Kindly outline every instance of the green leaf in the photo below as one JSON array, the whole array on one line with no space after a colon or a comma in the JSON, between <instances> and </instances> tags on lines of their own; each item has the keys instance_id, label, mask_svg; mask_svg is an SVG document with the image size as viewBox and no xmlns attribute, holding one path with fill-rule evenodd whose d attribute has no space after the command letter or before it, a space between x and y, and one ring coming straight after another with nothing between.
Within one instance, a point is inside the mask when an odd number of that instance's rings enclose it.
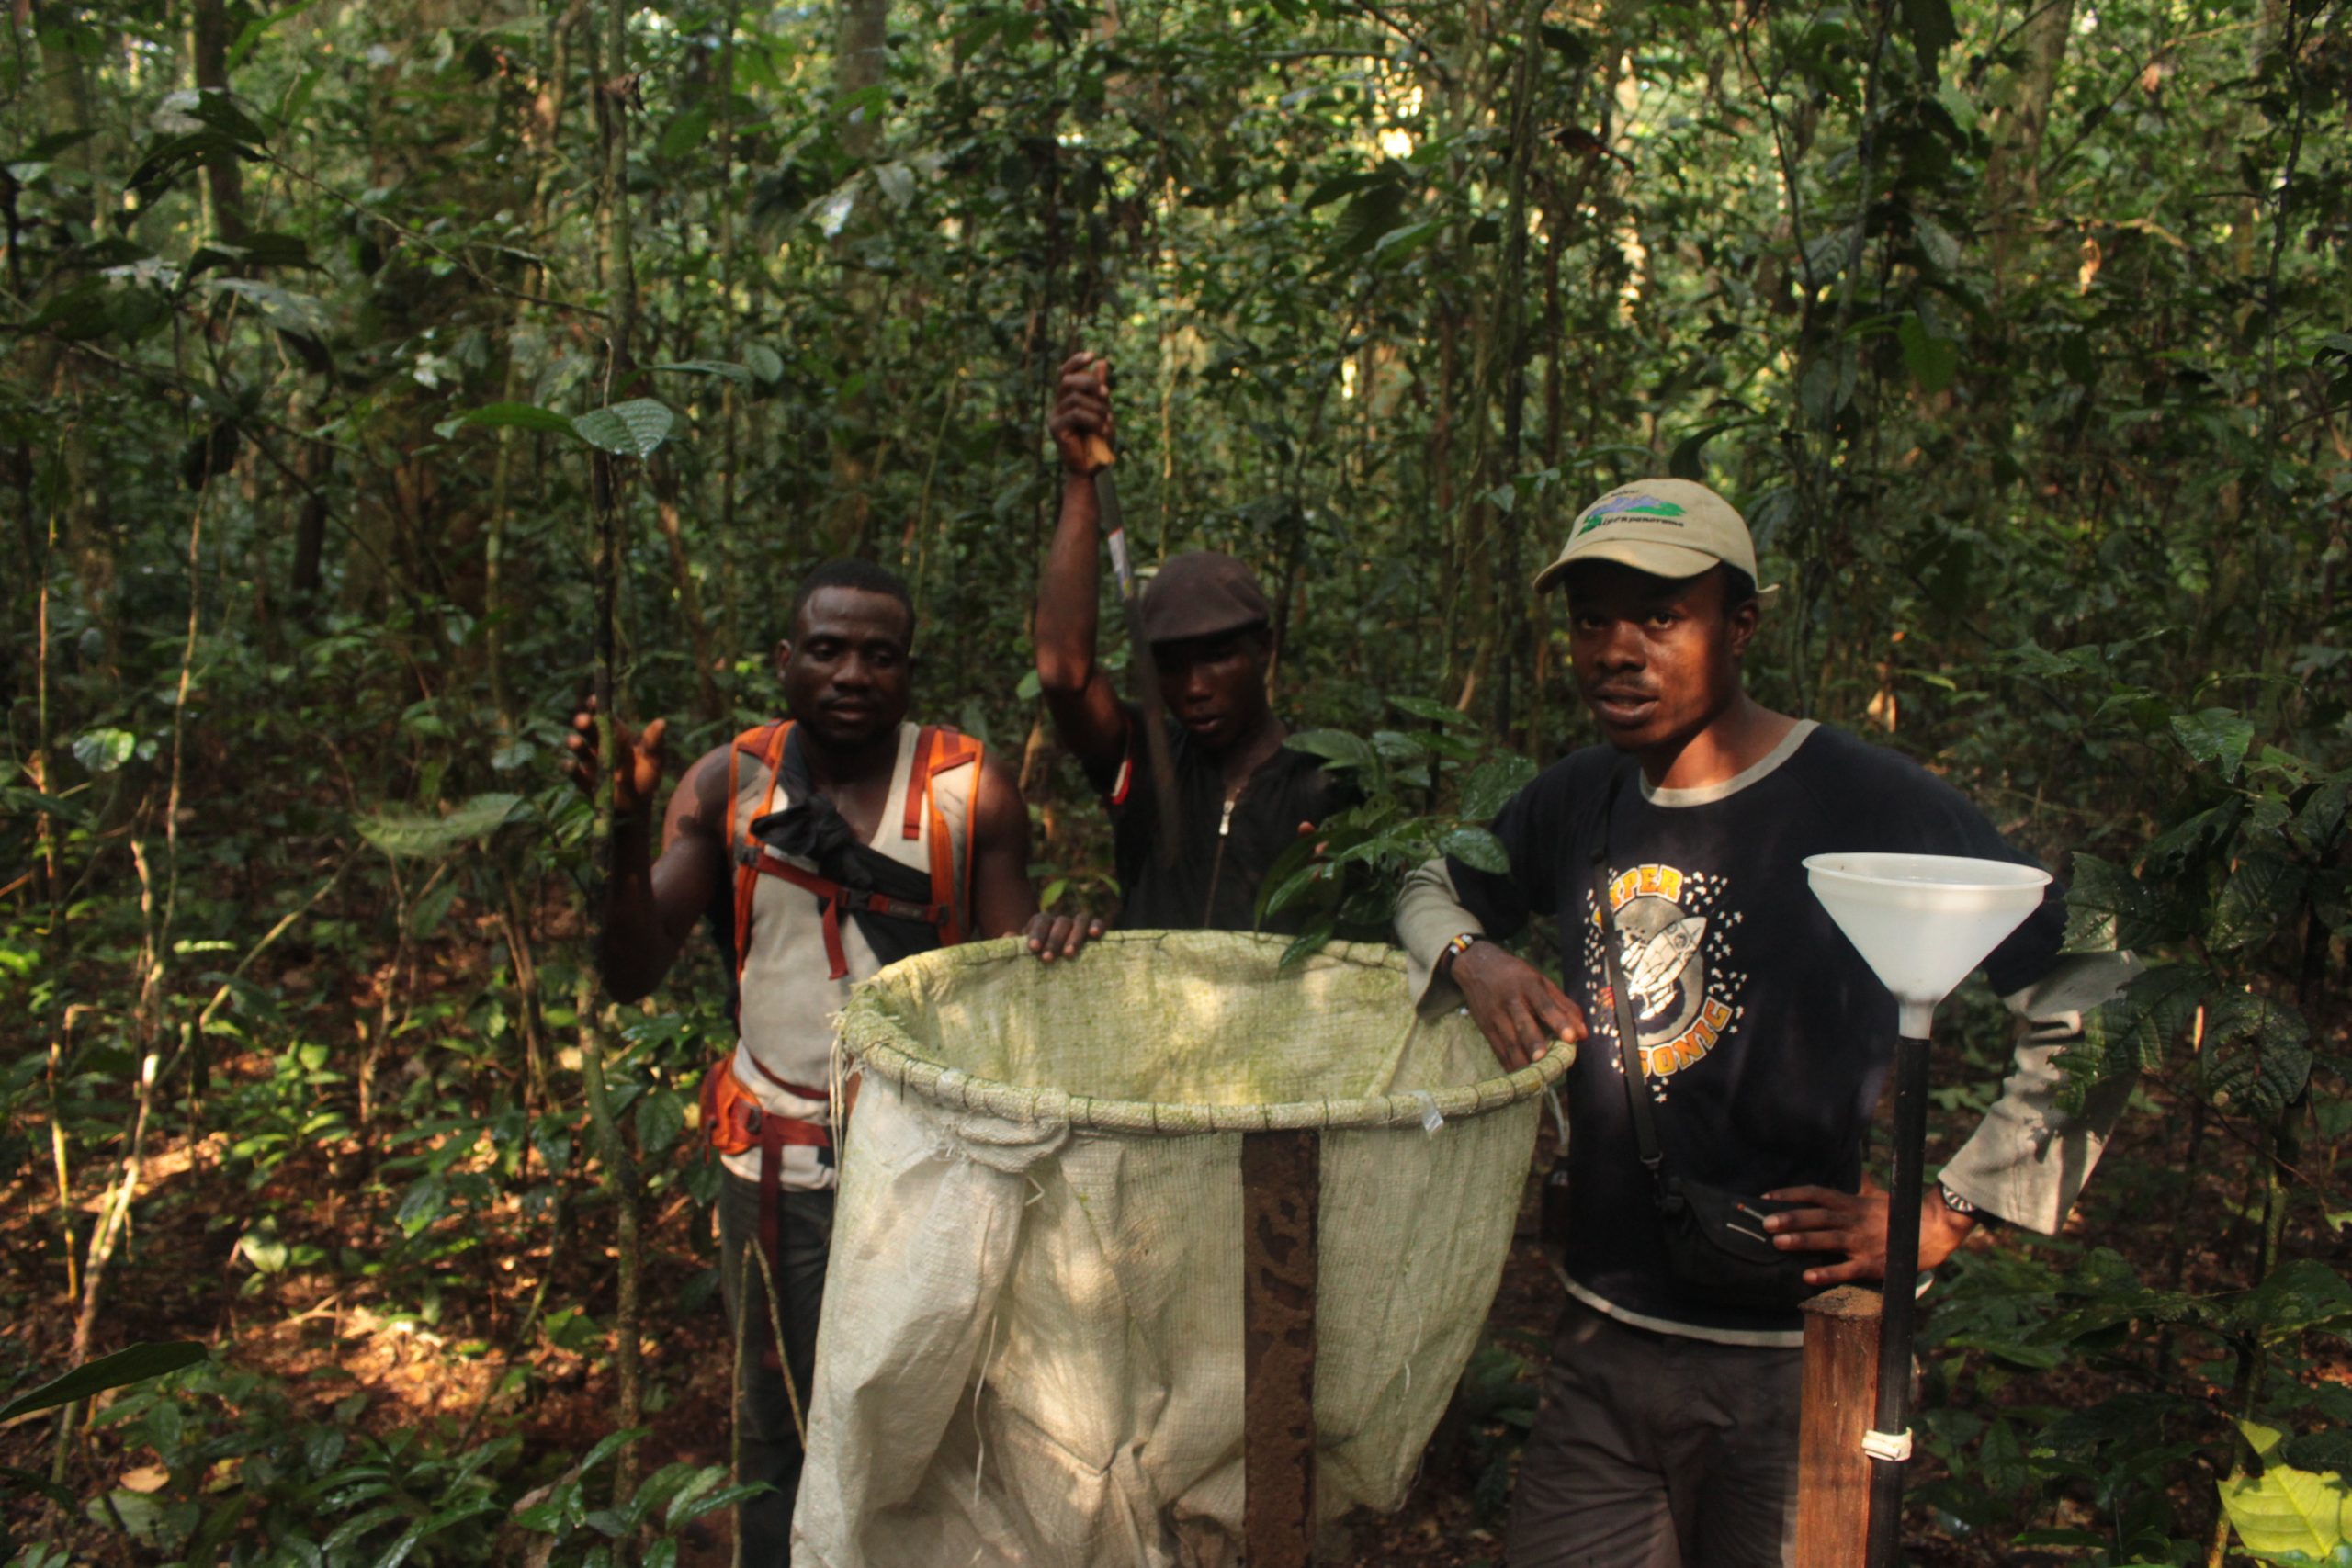
<instances>
[{"instance_id":1,"label":"green leaf","mask_svg":"<svg viewBox=\"0 0 2352 1568\"><path fill-rule=\"evenodd\" d=\"M677 421L674 412L658 400L639 398L590 412L571 420L572 430L585 442L609 454L645 459L667 440Z\"/></svg>"},{"instance_id":2,"label":"green leaf","mask_svg":"<svg viewBox=\"0 0 2352 1568\"><path fill-rule=\"evenodd\" d=\"M408 1527L376 1561L373 1568L400 1568L407 1560L431 1526L432 1519L417 1519Z\"/></svg>"},{"instance_id":3,"label":"green leaf","mask_svg":"<svg viewBox=\"0 0 2352 1568\"><path fill-rule=\"evenodd\" d=\"M107 1390L165 1375L207 1359L208 1348L194 1341L139 1343L71 1371L0 1406L0 1425L25 1415L60 1406Z\"/></svg>"},{"instance_id":4,"label":"green leaf","mask_svg":"<svg viewBox=\"0 0 2352 1568\"><path fill-rule=\"evenodd\" d=\"M256 306L266 323L281 331L314 339L323 339L329 332L330 319L327 306L316 297L255 279L225 277L210 279L205 286L214 293L237 296Z\"/></svg>"},{"instance_id":5,"label":"green leaf","mask_svg":"<svg viewBox=\"0 0 2352 1568\"><path fill-rule=\"evenodd\" d=\"M673 1530L699 1517L771 1490L765 1483L749 1483L726 1486L716 1491L701 1491L695 1487L684 1491L671 1507L664 1523ZM712 1466L710 1472L723 1477L723 1471Z\"/></svg>"},{"instance_id":6,"label":"green leaf","mask_svg":"<svg viewBox=\"0 0 2352 1568\"><path fill-rule=\"evenodd\" d=\"M662 1155L674 1145L684 1130L684 1119L680 1095L673 1090L662 1090L645 1095L634 1109L640 1145L649 1155Z\"/></svg>"},{"instance_id":7,"label":"green leaf","mask_svg":"<svg viewBox=\"0 0 2352 1568\"><path fill-rule=\"evenodd\" d=\"M446 440L462 427L504 428L516 427L571 436L576 435L571 418L551 410L520 402L500 402L478 408L444 421L434 426L436 435Z\"/></svg>"},{"instance_id":8,"label":"green leaf","mask_svg":"<svg viewBox=\"0 0 2352 1568\"><path fill-rule=\"evenodd\" d=\"M310 9L316 0L295 0L295 3L263 16L254 17L245 22L227 54L224 68L225 74L232 76L276 24Z\"/></svg>"},{"instance_id":9,"label":"green leaf","mask_svg":"<svg viewBox=\"0 0 2352 1568\"><path fill-rule=\"evenodd\" d=\"M677 115L665 129L657 145L656 155L664 160L674 160L684 157L700 145L707 135L712 117L707 109L695 107Z\"/></svg>"},{"instance_id":10,"label":"green leaf","mask_svg":"<svg viewBox=\"0 0 2352 1568\"><path fill-rule=\"evenodd\" d=\"M1958 344L1933 334L1917 316L1907 316L1899 323L1897 333L1907 367L1923 391L1932 394L1947 389L1956 377L1960 358Z\"/></svg>"},{"instance_id":11,"label":"green leaf","mask_svg":"<svg viewBox=\"0 0 2352 1568\"><path fill-rule=\"evenodd\" d=\"M774 385L782 379L785 368L781 356L772 348L764 344L754 344L744 350L744 362L752 374L761 383Z\"/></svg>"},{"instance_id":12,"label":"green leaf","mask_svg":"<svg viewBox=\"0 0 2352 1568\"><path fill-rule=\"evenodd\" d=\"M1508 874L1510 869L1508 854L1501 843L1492 833L1481 828L1463 827L1448 832L1440 839L1437 846L1442 852L1475 869L1495 874Z\"/></svg>"},{"instance_id":13,"label":"green leaf","mask_svg":"<svg viewBox=\"0 0 2352 1568\"><path fill-rule=\"evenodd\" d=\"M2236 1303L2231 1315L2231 1326L2273 1341L2340 1324L2352 1315L2352 1287L2332 1268L2316 1258L2300 1258L2285 1263Z\"/></svg>"},{"instance_id":14,"label":"green leaf","mask_svg":"<svg viewBox=\"0 0 2352 1568\"><path fill-rule=\"evenodd\" d=\"M584 1475L629 1444L648 1435L650 1428L640 1427L610 1433L597 1442L579 1463L578 1473Z\"/></svg>"},{"instance_id":15,"label":"green leaf","mask_svg":"<svg viewBox=\"0 0 2352 1568\"><path fill-rule=\"evenodd\" d=\"M2171 730L2194 761L2219 765L2224 779L2235 779L2255 737L2255 725L2230 708L2207 708L2196 714L2175 716L2171 721Z\"/></svg>"},{"instance_id":16,"label":"green leaf","mask_svg":"<svg viewBox=\"0 0 2352 1568\"><path fill-rule=\"evenodd\" d=\"M2244 1547L2256 1556L2275 1560L2293 1554L2323 1562L2346 1543L2352 1522L2346 1512L2352 1495L2340 1472L2302 1471L2283 1463L2269 1463L2259 1475L2236 1474L2219 1484L2221 1502ZM2239 1427L2258 1456L2278 1451L2283 1436L2277 1430L2250 1421L2240 1421Z\"/></svg>"},{"instance_id":17,"label":"green leaf","mask_svg":"<svg viewBox=\"0 0 2352 1568\"><path fill-rule=\"evenodd\" d=\"M1912 218L1913 233L1921 252L1938 272L1949 277L1956 274L1960 267L1962 254L1960 243L1949 231L1924 215L1915 212Z\"/></svg>"},{"instance_id":18,"label":"green leaf","mask_svg":"<svg viewBox=\"0 0 2352 1568\"><path fill-rule=\"evenodd\" d=\"M2314 790L2295 816L2290 831L2303 849L2315 856L2327 852L2346 818L2348 798L2352 798L2352 773L2336 775Z\"/></svg>"},{"instance_id":19,"label":"green leaf","mask_svg":"<svg viewBox=\"0 0 2352 1568\"><path fill-rule=\"evenodd\" d=\"M310 258L306 242L300 236L275 231L250 234L236 243L216 238L198 249L190 259L186 275L190 281L209 268L219 266L284 266L312 271L324 270Z\"/></svg>"},{"instance_id":20,"label":"green leaf","mask_svg":"<svg viewBox=\"0 0 2352 1568\"><path fill-rule=\"evenodd\" d=\"M2064 946L2067 952L2138 951L2183 935L2187 917L2177 906L2121 867L2085 852L2075 856L2067 897L2068 922Z\"/></svg>"},{"instance_id":21,"label":"green leaf","mask_svg":"<svg viewBox=\"0 0 2352 1568\"><path fill-rule=\"evenodd\" d=\"M1937 73L1938 59L1941 51L1956 40L1959 35L1950 0L1902 0L1904 25L1917 55L1921 73L1932 81Z\"/></svg>"},{"instance_id":22,"label":"green leaf","mask_svg":"<svg viewBox=\"0 0 2352 1568\"><path fill-rule=\"evenodd\" d=\"M264 1225L248 1230L240 1237L239 1246L244 1256L261 1274L269 1275L284 1271L292 1252L289 1244L279 1238L274 1225L266 1222Z\"/></svg>"},{"instance_id":23,"label":"green leaf","mask_svg":"<svg viewBox=\"0 0 2352 1568\"><path fill-rule=\"evenodd\" d=\"M1385 699L1389 705L1407 715L1443 726L1464 726L1473 722L1468 716L1442 702L1413 695L1392 694Z\"/></svg>"},{"instance_id":24,"label":"green leaf","mask_svg":"<svg viewBox=\"0 0 2352 1568\"><path fill-rule=\"evenodd\" d=\"M2308 878L2304 868L2285 857L2265 852L2248 854L2231 875L2215 906L2209 938L2218 948L2232 949L2252 945L2272 936L2299 911Z\"/></svg>"},{"instance_id":25,"label":"green leaf","mask_svg":"<svg viewBox=\"0 0 2352 1568\"><path fill-rule=\"evenodd\" d=\"M183 115L253 148L266 144L266 132L241 109L229 91L220 88L183 89L167 96L162 102L162 108Z\"/></svg>"},{"instance_id":26,"label":"green leaf","mask_svg":"<svg viewBox=\"0 0 2352 1568\"><path fill-rule=\"evenodd\" d=\"M1390 765L1401 767L1423 767L1430 761L1430 752L1424 737L1391 729L1383 729L1373 732L1370 742L1376 755Z\"/></svg>"},{"instance_id":27,"label":"green leaf","mask_svg":"<svg viewBox=\"0 0 2352 1568\"><path fill-rule=\"evenodd\" d=\"M356 818L355 824L361 836L384 853L394 858L440 859L482 840L524 814L523 797L511 794L484 794L470 798L443 816L401 809L384 809Z\"/></svg>"},{"instance_id":28,"label":"green leaf","mask_svg":"<svg viewBox=\"0 0 2352 1568\"><path fill-rule=\"evenodd\" d=\"M152 199L162 189L201 160L220 153L250 157L249 149L233 137L219 130L210 129L164 138L155 142L128 181L128 190L144 201Z\"/></svg>"},{"instance_id":29,"label":"green leaf","mask_svg":"<svg viewBox=\"0 0 2352 1568\"><path fill-rule=\"evenodd\" d=\"M393 1505L382 1504L369 1508L345 1521L321 1543L322 1551L331 1559L374 1530L402 1517L404 1510Z\"/></svg>"},{"instance_id":30,"label":"green leaf","mask_svg":"<svg viewBox=\"0 0 2352 1568\"><path fill-rule=\"evenodd\" d=\"M1722 431L1723 425L1712 424L1694 430L1679 440L1671 450L1668 461L1668 477L1702 483L1707 477L1702 452L1706 443Z\"/></svg>"},{"instance_id":31,"label":"green leaf","mask_svg":"<svg viewBox=\"0 0 2352 1568\"><path fill-rule=\"evenodd\" d=\"M2181 874L2192 859L2222 846L2244 808L2244 797L2233 795L2220 805L2196 813L2173 826L2149 843L2142 857L2143 874L2153 873L2172 876Z\"/></svg>"},{"instance_id":32,"label":"green leaf","mask_svg":"<svg viewBox=\"0 0 2352 1568\"><path fill-rule=\"evenodd\" d=\"M1442 225L1435 220L1401 225L1382 234L1373 246L1373 257L1382 266L1393 266L1429 245L1442 231Z\"/></svg>"},{"instance_id":33,"label":"green leaf","mask_svg":"<svg viewBox=\"0 0 2352 1568\"><path fill-rule=\"evenodd\" d=\"M1377 755L1373 747L1362 738L1338 729L1319 728L1302 731L1289 736L1285 743L1293 749L1323 758L1333 767L1344 769L1372 769L1377 764Z\"/></svg>"},{"instance_id":34,"label":"green leaf","mask_svg":"<svg viewBox=\"0 0 2352 1568\"><path fill-rule=\"evenodd\" d=\"M73 1492L49 1480L45 1474L39 1474L6 1465L0 1465L0 1495L11 1491L39 1494L61 1509L72 1510L76 1500ZM6 1551L5 1525L0 1525L0 1551ZM64 1568L69 1560L62 1556L51 1560L56 1568ZM28 1568L40 1568L36 1559L19 1559Z\"/></svg>"},{"instance_id":35,"label":"green leaf","mask_svg":"<svg viewBox=\"0 0 2352 1568\"><path fill-rule=\"evenodd\" d=\"M1349 260L1371 252L1389 231L1400 226L1405 194L1402 186L1394 179L1385 179L1357 193L1348 203L1333 226L1329 254L1334 263Z\"/></svg>"},{"instance_id":36,"label":"green leaf","mask_svg":"<svg viewBox=\"0 0 2352 1568\"><path fill-rule=\"evenodd\" d=\"M2209 972L2195 964L2155 964L2134 978L2121 993L2092 1011L2086 1020L2086 1045L2103 1054L2105 1074L2162 1069L2175 1045L2185 1038L2215 983Z\"/></svg>"},{"instance_id":37,"label":"green leaf","mask_svg":"<svg viewBox=\"0 0 2352 1568\"><path fill-rule=\"evenodd\" d=\"M1278 968L1285 968L1318 951L1332 939L1337 922L1330 917L1325 916L1314 921L1287 945L1278 961Z\"/></svg>"},{"instance_id":38,"label":"green leaf","mask_svg":"<svg viewBox=\"0 0 2352 1568\"><path fill-rule=\"evenodd\" d=\"M752 370L744 365L713 360L698 359L658 365L652 367L657 372L691 374L716 377L747 387L752 386L754 378Z\"/></svg>"},{"instance_id":39,"label":"green leaf","mask_svg":"<svg viewBox=\"0 0 2352 1568\"><path fill-rule=\"evenodd\" d=\"M447 1190L445 1179L436 1173L424 1176L413 1184L399 1205L395 1218L405 1235L413 1237L420 1234L443 1216L447 1209Z\"/></svg>"},{"instance_id":40,"label":"green leaf","mask_svg":"<svg viewBox=\"0 0 2352 1568\"><path fill-rule=\"evenodd\" d=\"M1463 782L1460 815L1467 820L1479 823L1488 822L1540 772L1534 762L1513 752L1488 759L1473 769Z\"/></svg>"},{"instance_id":41,"label":"green leaf","mask_svg":"<svg viewBox=\"0 0 2352 1568\"><path fill-rule=\"evenodd\" d=\"M2222 989L2213 994L2207 1005L2204 1042L2198 1056L2208 1097L2216 1107L2265 1118L2271 1117L2303 1091L2312 1066L2309 1027L2299 1011L2288 1004L2237 989Z\"/></svg>"},{"instance_id":42,"label":"green leaf","mask_svg":"<svg viewBox=\"0 0 2352 1568\"><path fill-rule=\"evenodd\" d=\"M71 751L77 763L92 773L112 773L130 760L136 747L135 737L124 730L112 728L88 730L72 741Z\"/></svg>"}]
</instances>

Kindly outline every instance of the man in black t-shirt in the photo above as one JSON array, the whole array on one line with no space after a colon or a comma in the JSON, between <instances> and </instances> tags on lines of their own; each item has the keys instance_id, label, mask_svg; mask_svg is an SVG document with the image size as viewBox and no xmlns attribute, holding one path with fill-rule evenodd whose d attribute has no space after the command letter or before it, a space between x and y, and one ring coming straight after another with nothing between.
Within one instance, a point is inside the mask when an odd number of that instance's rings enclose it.
<instances>
[{"instance_id":1,"label":"man in black t-shirt","mask_svg":"<svg viewBox=\"0 0 2352 1568\"><path fill-rule=\"evenodd\" d=\"M1260 885L1275 858L1346 801L1318 760L1283 745L1286 731L1270 706L1267 680L1272 644L1270 606L1250 569L1229 556L1205 550L1177 555L1164 564L1143 592L1142 618L1168 722L1178 842L1171 856L1159 843L1163 820L1136 710L1120 700L1096 658L1099 587L1095 455L1113 430L1104 361L1079 353L1064 363L1057 405L1049 425L1067 470L1057 527L1041 579L1035 624L1037 670L1054 727L1111 811L1123 929L1252 930ZM1295 932L1303 916L1270 919L1267 929ZM1060 933L1048 931L1044 950L1055 952Z\"/></svg>"},{"instance_id":2,"label":"man in black t-shirt","mask_svg":"<svg viewBox=\"0 0 2352 1568\"><path fill-rule=\"evenodd\" d=\"M1512 1567L1701 1568L1790 1562L1801 1335L1798 1314L1723 1304L1669 1272L1651 1177L1639 1157L1601 946L1613 931L1667 1175L1799 1205L1764 1222L1779 1247L1835 1256L1804 1275L1814 1288L1883 1277L1888 1201L1861 1188L1862 1145L1892 1055L1893 1000L1809 891L1802 860L1832 850L1928 852L2026 862L1959 793L1894 752L1763 707L1743 691L1740 670L1761 615L1753 547L1739 514L1704 486L1660 479L1613 490L1578 517L1560 558L1535 580L1567 589L1575 678L1608 743L1578 750L1530 783L1492 824L1510 860L1508 875L1434 861L1410 877L1397 917L1422 1006L1464 1005L1507 1066L1592 1033L1568 1073L1568 1301L1515 1495L1508 1552ZM2082 1186L2131 1085L2104 1085L2081 1114L2063 1115L2053 1055L2130 971L2120 954L2062 955L2063 891L2049 898L1986 962L1991 982L2029 1025L2003 1094L1922 1202L1919 1263L1928 1269L1947 1258L1982 1216L2055 1231ZM1558 919L1566 989L1498 945L1539 914Z\"/></svg>"}]
</instances>

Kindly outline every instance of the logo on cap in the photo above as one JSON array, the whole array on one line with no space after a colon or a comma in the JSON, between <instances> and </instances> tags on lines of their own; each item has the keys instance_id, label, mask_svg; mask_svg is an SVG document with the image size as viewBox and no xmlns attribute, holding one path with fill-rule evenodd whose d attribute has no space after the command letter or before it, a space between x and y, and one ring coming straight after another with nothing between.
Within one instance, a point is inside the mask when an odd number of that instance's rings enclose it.
<instances>
[{"instance_id":1,"label":"logo on cap","mask_svg":"<svg viewBox=\"0 0 2352 1568\"><path fill-rule=\"evenodd\" d=\"M1586 514L1576 534L1580 536L1613 517L1619 516L1634 517L1679 525L1686 511L1681 505L1643 493L1633 493L1610 497L1595 504Z\"/></svg>"}]
</instances>

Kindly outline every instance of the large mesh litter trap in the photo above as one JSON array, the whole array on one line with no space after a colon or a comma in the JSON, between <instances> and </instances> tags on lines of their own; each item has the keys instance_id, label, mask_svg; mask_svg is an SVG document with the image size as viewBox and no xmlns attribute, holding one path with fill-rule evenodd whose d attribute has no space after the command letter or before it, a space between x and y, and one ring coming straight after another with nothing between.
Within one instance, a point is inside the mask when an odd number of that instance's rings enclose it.
<instances>
[{"instance_id":1,"label":"large mesh litter trap","mask_svg":"<svg viewBox=\"0 0 2352 1568\"><path fill-rule=\"evenodd\" d=\"M1510 1242L1543 1089L1566 1068L1567 1051L1507 1077L1468 1019L1416 1020L1395 952L1341 943L1282 970L1283 940L1234 933L1114 933L1070 961L1039 964L1015 939L941 950L895 965L861 987L841 1019L842 1044L864 1077L845 1144L793 1560L802 1568L902 1568L910 1564L1101 1568L1233 1562L1244 1539L1244 1156L1296 1129L1319 1160L1312 1347L1314 1513L1396 1506L1484 1321Z\"/></svg>"}]
</instances>

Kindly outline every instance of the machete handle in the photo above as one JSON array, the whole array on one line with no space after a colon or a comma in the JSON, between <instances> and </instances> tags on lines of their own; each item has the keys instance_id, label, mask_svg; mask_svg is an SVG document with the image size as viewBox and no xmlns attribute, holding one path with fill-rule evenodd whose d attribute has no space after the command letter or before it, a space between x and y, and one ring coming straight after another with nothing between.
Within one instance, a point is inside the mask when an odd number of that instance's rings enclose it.
<instances>
[{"instance_id":1,"label":"machete handle","mask_svg":"<svg viewBox=\"0 0 2352 1568\"><path fill-rule=\"evenodd\" d=\"M1099 472L1114 466L1115 462L1115 454L1108 439L1099 434L1086 436L1086 456L1092 471Z\"/></svg>"}]
</instances>

